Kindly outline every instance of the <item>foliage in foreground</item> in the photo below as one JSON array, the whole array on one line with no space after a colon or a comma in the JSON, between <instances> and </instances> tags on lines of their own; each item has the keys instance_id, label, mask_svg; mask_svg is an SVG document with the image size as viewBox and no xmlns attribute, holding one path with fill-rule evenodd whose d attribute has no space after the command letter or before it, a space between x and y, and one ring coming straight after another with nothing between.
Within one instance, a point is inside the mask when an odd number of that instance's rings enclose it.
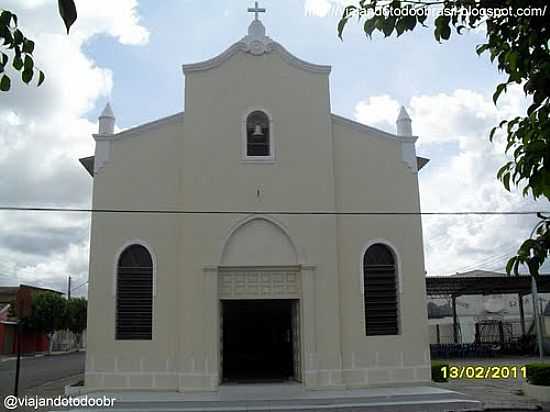
<instances>
[{"instance_id":1,"label":"foliage in foreground","mask_svg":"<svg viewBox=\"0 0 550 412\"><path fill-rule=\"evenodd\" d=\"M531 196L535 199L543 198L550 200L550 9L547 0L396 0L361 0L358 4L347 6L337 28L341 39L348 22L355 16L364 23L363 30L370 39L376 31L388 37L394 34L398 37L419 27L428 27L428 14L438 15L433 21L433 33L436 41L441 42L449 39L454 31L460 36L466 30L484 27L486 34L486 42L478 46L476 51L479 55L488 54L499 70L507 75L506 81L496 86L493 98L495 104L511 84L523 85L524 94L532 100L525 114L502 122L490 131L491 142L498 130L504 132L507 140L506 152L513 158L497 172L497 177L509 192L513 186L522 187L522 196ZM508 261L507 272L518 275L520 265L527 266L531 275L537 277L544 262L550 255L550 217L539 214L540 221L531 239L526 240L520 247L516 256ZM521 15L529 7L532 15Z\"/></svg>"},{"instance_id":2,"label":"foliage in foreground","mask_svg":"<svg viewBox=\"0 0 550 412\"><path fill-rule=\"evenodd\" d=\"M26 37L20 29L17 15L9 10L4 10L0 9L0 91L5 92L10 91L12 82L10 76L6 71L11 60L11 67L21 75L21 80L28 85L37 75L37 86L39 86L45 81L45 74L35 66L33 55L35 48L35 42ZM67 29L67 34L77 18L77 11L73 0L58 0L58 7L59 13L64 22Z\"/></svg>"}]
</instances>

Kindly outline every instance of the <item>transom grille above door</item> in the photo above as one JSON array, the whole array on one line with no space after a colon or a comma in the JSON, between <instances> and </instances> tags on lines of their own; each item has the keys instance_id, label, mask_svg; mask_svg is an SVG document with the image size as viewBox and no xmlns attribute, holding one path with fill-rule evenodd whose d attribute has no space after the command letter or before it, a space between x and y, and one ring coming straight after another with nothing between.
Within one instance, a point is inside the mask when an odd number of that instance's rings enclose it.
<instances>
[{"instance_id":1,"label":"transom grille above door","mask_svg":"<svg viewBox=\"0 0 550 412\"><path fill-rule=\"evenodd\" d=\"M282 299L299 298L301 294L301 280L299 268L293 267L284 267L278 268L274 267L264 268L226 268L219 269L218 290L220 299Z\"/></svg>"}]
</instances>

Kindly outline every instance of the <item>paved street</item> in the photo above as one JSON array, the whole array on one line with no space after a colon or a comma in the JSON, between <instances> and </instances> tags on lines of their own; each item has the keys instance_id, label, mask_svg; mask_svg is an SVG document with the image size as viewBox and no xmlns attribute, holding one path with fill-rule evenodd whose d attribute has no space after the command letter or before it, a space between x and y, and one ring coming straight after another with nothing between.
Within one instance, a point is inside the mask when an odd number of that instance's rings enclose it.
<instances>
[{"instance_id":1,"label":"paved street","mask_svg":"<svg viewBox=\"0 0 550 412\"><path fill-rule=\"evenodd\" d=\"M82 378L84 367L84 353L50 356L22 359L21 394L32 395L39 394L44 397L54 397L62 394L64 386L75 382ZM485 408L490 408L494 411L502 410L513 411L521 411L532 410L541 403L526 397L522 392L521 379L489 380L469 380L465 379L452 381L442 384L437 384L433 386L458 391L464 393L474 399L481 400ZM445 361L451 365L522 365L539 360L535 358L516 358L466 359ZM11 360L4 362L0 362L0 399L6 394L10 394L13 388L13 380L15 361ZM550 405L543 404L544 411L550 411ZM22 412L30 412L30 409L18 409ZM546 362L550 361L547 357Z\"/></svg>"},{"instance_id":2,"label":"paved street","mask_svg":"<svg viewBox=\"0 0 550 412\"><path fill-rule=\"evenodd\" d=\"M20 387L22 392L49 382L55 381L82 374L84 370L84 366L85 354L82 352L65 355L57 355L32 358L23 358L21 364ZM12 393L14 380L16 360L9 360L0 363L0 398Z\"/></svg>"}]
</instances>

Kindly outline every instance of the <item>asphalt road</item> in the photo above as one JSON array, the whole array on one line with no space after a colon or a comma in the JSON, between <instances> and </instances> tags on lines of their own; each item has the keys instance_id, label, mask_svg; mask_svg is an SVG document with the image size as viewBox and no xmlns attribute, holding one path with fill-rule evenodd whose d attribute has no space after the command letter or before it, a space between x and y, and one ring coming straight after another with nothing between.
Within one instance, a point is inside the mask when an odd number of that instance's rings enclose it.
<instances>
[{"instance_id":1,"label":"asphalt road","mask_svg":"<svg viewBox=\"0 0 550 412\"><path fill-rule=\"evenodd\" d=\"M19 386L21 391L27 390L45 383L84 373L85 354L82 352L65 355L46 356L33 358L23 358L21 362L20 382ZM12 393L14 384L16 360L0 361L0 397L7 395Z\"/></svg>"}]
</instances>

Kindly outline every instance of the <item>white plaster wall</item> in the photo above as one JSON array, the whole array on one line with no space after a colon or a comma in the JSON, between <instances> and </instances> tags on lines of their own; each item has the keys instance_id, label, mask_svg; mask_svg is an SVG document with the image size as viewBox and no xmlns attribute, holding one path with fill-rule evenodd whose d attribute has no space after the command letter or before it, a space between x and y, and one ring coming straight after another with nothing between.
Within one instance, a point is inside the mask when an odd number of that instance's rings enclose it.
<instances>
[{"instance_id":1,"label":"white plaster wall","mask_svg":"<svg viewBox=\"0 0 550 412\"><path fill-rule=\"evenodd\" d=\"M137 215L95 214L92 220L89 329L86 382L89 387L182 390L216 389L219 378L219 315L216 268L220 265L302 264L303 295L302 315L310 321L303 325L305 380L308 387L362 386L430 380L427 365L428 341L420 218L414 217L336 217L332 215L271 215L280 229L274 229L265 221L250 221L240 234L240 241L223 249L234 230L251 218L247 213L237 214ZM400 142L373 137L331 121L328 75L308 72L288 64L275 53L261 56L239 53L217 68L202 72L193 72L186 77L186 111L184 121L175 120L113 142L110 161L94 179L94 208L104 208L242 211L419 210L417 176L402 162ZM154 307L154 337L152 342L118 342L114 340L115 306L112 281L117 250L131 239L140 239L150 244L158 261ZM399 256L401 315L401 335L393 337L365 337L360 264L366 243L376 239L388 240ZM253 163L241 161L241 130L243 114L259 106L271 113L276 154L275 162ZM269 260L252 258L267 246L278 250Z\"/></svg>"},{"instance_id":2,"label":"white plaster wall","mask_svg":"<svg viewBox=\"0 0 550 412\"><path fill-rule=\"evenodd\" d=\"M344 369L354 371L348 374L350 384L375 384L399 381L429 381L428 363L429 357L421 221L419 216L371 216L342 216L338 218L338 242L341 297L343 361ZM371 136L350 127L333 124L336 180L336 200L339 211L419 211L419 199L417 174L410 171L405 163L401 161L400 144L394 140ZM362 256L369 245L379 240L392 248L397 257L400 310L400 334L396 336L372 337L365 336L362 273ZM386 372L380 372L380 368L386 368Z\"/></svg>"}]
</instances>

